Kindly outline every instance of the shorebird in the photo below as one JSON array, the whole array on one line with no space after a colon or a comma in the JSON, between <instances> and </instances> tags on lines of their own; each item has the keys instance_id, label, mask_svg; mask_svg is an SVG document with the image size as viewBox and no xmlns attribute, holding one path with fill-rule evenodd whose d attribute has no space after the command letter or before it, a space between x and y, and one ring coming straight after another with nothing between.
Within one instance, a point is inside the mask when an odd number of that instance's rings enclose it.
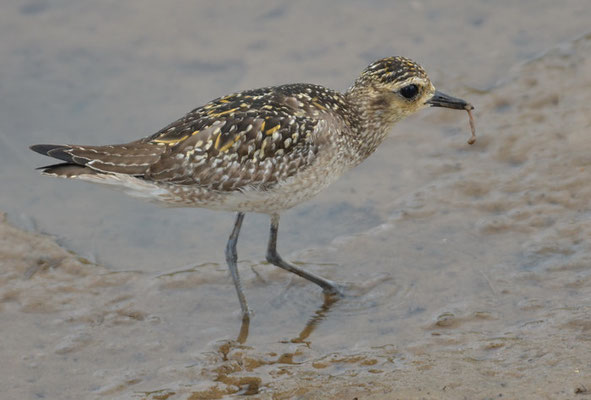
<instances>
[{"instance_id":1,"label":"shorebird","mask_svg":"<svg viewBox=\"0 0 591 400\"><path fill-rule=\"evenodd\" d=\"M249 311L238 273L236 245L245 213L252 212L269 214L271 222L266 257L268 262L293 273L318 285L327 293L341 294L341 287L336 283L284 261L277 251L277 240L280 212L309 199L333 182L347 170L359 164L375 151L387 136L392 126L404 117L428 106L465 110L473 109L469 103L436 90L422 67L408 58L388 57L371 63L346 92L341 93L313 84L292 84L242 91L218 98L193 110L153 135L125 144L97 146L40 144L31 146L34 151L61 160L59 164L41 167L44 174L87 181L115 186L134 196L165 203L170 206L197 207L237 212L235 223L226 245L225 256L238 296L243 316L248 319Z\"/></svg>"}]
</instances>

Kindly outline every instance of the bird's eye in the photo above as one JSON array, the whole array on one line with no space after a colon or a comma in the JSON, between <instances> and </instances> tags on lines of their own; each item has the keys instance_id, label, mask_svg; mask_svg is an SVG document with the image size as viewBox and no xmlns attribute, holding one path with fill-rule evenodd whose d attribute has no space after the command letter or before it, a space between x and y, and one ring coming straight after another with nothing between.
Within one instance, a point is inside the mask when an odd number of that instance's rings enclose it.
<instances>
[{"instance_id":1,"label":"bird's eye","mask_svg":"<svg viewBox=\"0 0 591 400\"><path fill-rule=\"evenodd\" d=\"M418 94L419 90L418 86L415 84L412 84L405 86L400 89L400 93L403 97L407 99L411 99L415 97Z\"/></svg>"}]
</instances>

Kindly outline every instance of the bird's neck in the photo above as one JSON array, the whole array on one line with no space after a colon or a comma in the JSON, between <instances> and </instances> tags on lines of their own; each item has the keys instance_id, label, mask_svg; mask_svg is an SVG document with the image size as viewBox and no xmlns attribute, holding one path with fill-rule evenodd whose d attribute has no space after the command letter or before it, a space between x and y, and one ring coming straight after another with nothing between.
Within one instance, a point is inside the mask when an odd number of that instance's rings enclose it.
<instances>
[{"instance_id":1,"label":"bird's neck","mask_svg":"<svg viewBox=\"0 0 591 400\"><path fill-rule=\"evenodd\" d=\"M372 97L365 91L361 88L352 87L344 95L352 110L351 123L353 137L351 142L354 146L354 150L358 155L359 158L357 164L365 159L374 152L387 136L392 126L403 117L386 111L378 99Z\"/></svg>"}]
</instances>

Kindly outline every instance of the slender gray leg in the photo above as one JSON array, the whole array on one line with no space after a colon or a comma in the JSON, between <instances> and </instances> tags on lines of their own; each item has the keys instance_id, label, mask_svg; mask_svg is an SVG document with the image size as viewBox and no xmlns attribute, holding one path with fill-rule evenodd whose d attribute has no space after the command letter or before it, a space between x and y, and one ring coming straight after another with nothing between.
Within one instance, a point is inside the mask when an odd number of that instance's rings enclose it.
<instances>
[{"instance_id":1,"label":"slender gray leg","mask_svg":"<svg viewBox=\"0 0 591 400\"><path fill-rule=\"evenodd\" d=\"M225 252L226 260L235 285L242 312L243 318L249 318L249 311L246 299L243 291L237 267L237 252L236 247L239 234L244 216L244 212L238 212L237 215L233 230L228 240Z\"/></svg>"},{"instance_id":2,"label":"slender gray leg","mask_svg":"<svg viewBox=\"0 0 591 400\"><path fill-rule=\"evenodd\" d=\"M279 220L279 214L271 214L271 220L270 233L266 257L267 261L274 265L289 271L322 287L325 293L336 294L342 294L337 285L337 284L329 280L304 270L284 261L278 253L276 248L277 244L277 239Z\"/></svg>"}]
</instances>

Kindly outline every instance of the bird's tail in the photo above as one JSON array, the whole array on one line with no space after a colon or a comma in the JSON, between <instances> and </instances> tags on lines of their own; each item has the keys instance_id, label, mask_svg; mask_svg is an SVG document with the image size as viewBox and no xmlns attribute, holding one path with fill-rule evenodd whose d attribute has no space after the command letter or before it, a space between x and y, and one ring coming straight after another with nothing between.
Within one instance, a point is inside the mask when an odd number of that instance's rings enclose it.
<instances>
[{"instance_id":1,"label":"bird's tail","mask_svg":"<svg viewBox=\"0 0 591 400\"><path fill-rule=\"evenodd\" d=\"M30 146L33 151L64 161L63 163L41 167L44 173L52 175L71 177L82 174L111 173L133 175L143 175L153 163L159 160L161 155L166 151L165 146L160 146L139 142L131 144L96 146L63 145L41 144Z\"/></svg>"}]
</instances>

